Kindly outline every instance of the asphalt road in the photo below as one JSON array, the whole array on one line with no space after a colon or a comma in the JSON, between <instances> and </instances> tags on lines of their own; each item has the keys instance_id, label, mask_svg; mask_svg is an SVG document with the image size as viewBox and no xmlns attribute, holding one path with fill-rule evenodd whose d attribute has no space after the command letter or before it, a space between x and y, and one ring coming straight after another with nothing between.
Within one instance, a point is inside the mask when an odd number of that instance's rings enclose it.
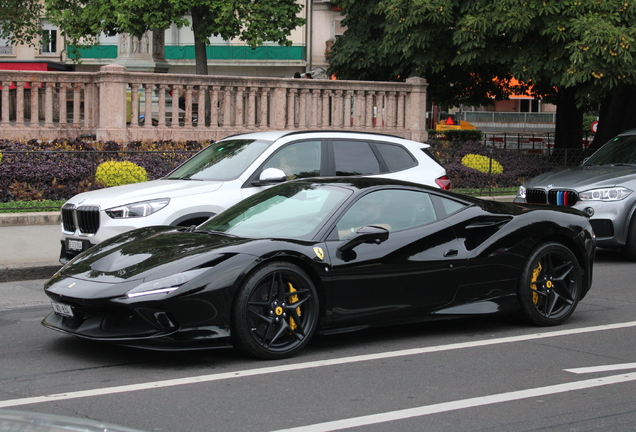
<instances>
[{"instance_id":1,"label":"asphalt road","mask_svg":"<svg viewBox=\"0 0 636 432\"><path fill-rule=\"evenodd\" d=\"M255 361L230 350L184 353L153 352L117 347L86 341L46 330L39 324L42 317L49 312L48 302L41 292L42 281L0 283L0 408L61 414L110 422L147 431L276 431L288 429L314 432L331 430L390 431L636 431L636 265L622 260L617 254L601 251L596 262L593 289L580 304L573 317L562 326L549 328L529 327L508 318L484 318L422 324L317 338L297 357L283 361Z\"/></svg>"}]
</instances>

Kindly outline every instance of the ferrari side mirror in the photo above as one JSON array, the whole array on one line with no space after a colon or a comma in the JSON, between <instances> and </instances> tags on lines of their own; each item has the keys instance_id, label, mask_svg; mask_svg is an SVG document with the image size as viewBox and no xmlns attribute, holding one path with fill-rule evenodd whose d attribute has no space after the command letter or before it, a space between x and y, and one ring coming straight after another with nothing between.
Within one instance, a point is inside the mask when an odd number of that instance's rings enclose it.
<instances>
[{"instance_id":1,"label":"ferrari side mirror","mask_svg":"<svg viewBox=\"0 0 636 432\"><path fill-rule=\"evenodd\" d=\"M359 245L364 243L369 244L379 244L387 240L389 236L389 231L384 228L376 226L363 226L356 231L354 235L337 248L337 251L343 256L351 251Z\"/></svg>"}]
</instances>

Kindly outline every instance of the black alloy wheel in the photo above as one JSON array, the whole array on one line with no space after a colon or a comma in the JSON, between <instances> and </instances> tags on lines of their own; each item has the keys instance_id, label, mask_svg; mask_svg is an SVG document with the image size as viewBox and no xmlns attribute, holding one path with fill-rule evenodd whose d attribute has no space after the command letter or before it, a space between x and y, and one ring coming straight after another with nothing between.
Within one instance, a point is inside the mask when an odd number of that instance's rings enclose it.
<instances>
[{"instance_id":1,"label":"black alloy wheel","mask_svg":"<svg viewBox=\"0 0 636 432\"><path fill-rule=\"evenodd\" d=\"M319 303L316 290L311 280L303 270L291 263L279 261L264 265L251 274L239 290L233 307L231 331L233 344L242 351L249 355L264 359L280 359L293 356L308 343L317 326L319 310Z\"/></svg>"},{"instance_id":2,"label":"black alloy wheel","mask_svg":"<svg viewBox=\"0 0 636 432\"><path fill-rule=\"evenodd\" d=\"M574 312L580 298L582 281L580 266L574 254L562 244L554 242L549 242L538 246L532 252L522 270L518 292L521 308L525 318L534 325L549 326L561 324Z\"/></svg>"}]
</instances>

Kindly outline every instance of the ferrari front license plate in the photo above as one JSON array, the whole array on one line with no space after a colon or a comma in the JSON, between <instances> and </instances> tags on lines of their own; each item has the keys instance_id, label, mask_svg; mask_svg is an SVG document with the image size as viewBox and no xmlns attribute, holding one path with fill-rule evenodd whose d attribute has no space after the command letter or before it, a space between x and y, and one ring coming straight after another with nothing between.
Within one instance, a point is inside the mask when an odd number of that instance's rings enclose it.
<instances>
[{"instance_id":1,"label":"ferrari front license plate","mask_svg":"<svg viewBox=\"0 0 636 432\"><path fill-rule=\"evenodd\" d=\"M56 302L51 302L54 311L59 314L65 316L70 317L74 317L73 312L71 306L64 304Z\"/></svg>"}]
</instances>

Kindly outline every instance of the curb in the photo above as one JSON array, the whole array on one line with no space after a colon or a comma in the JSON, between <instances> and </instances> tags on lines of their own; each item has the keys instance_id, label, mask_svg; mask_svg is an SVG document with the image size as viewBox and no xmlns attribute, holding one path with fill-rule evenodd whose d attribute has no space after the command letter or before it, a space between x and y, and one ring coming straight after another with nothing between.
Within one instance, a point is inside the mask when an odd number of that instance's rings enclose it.
<instances>
[{"instance_id":1,"label":"curb","mask_svg":"<svg viewBox=\"0 0 636 432\"><path fill-rule=\"evenodd\" d=\"M34 263L6 265L0 265L0 282L8 282L39 279L49 279L63 266L59 263L47 262L45 263Z\"/></svg>"},{"instance_id":2,"label":"curb","mask_svg":"<svg viewBox=\"0 0 636 432\"><path fill-rule=\"evenodd\" d=\"M55 225L61 223L61 217L60 212L28 212L24 213L0 213L0 227L5 226L14 226L37 225Z\"/></svg>"}]
</instances>

